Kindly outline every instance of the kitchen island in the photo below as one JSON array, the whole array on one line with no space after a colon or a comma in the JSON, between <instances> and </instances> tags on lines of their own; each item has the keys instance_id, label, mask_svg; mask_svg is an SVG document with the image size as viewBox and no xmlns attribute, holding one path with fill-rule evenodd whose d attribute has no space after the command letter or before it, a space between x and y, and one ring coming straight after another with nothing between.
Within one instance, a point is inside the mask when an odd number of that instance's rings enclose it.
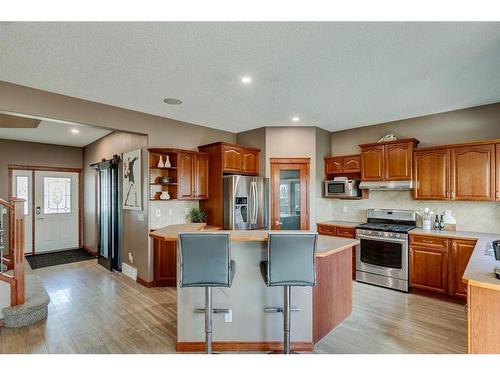
<instances>
[{"instance_id":1,"label":"kitchen island","mask_svg":"<svg viewBox=\"0 0 500 375\"><path fill-rule=\"evenodd\" d=\"M280 350L283 336L283 317L281 313L265 312L266 308L281 308L283 304L283 287L267 287L262 278L260 270L260 262L266 259L268 231L230 231L232 259L236 261L236 273L231 288L213 288L213 307L221 309L231 309L231 314L213 314L213 347L215 351L257 351ZM311 351L316 343L350 315L352 310L352 254L352 250L359 242L354 239L325 236L319 235L316 262L317 282L316 287L292 287L292 307L300 310L292 312L292 349L298 351ZM204 288L180 288L177 282L177 351L204 351L204 315L194 311L204 306ZM156 241L176 241L178 233L189 231L203 230L203 225L186 225L170 226L151 233Z\"/></svg>"}]
</instances>

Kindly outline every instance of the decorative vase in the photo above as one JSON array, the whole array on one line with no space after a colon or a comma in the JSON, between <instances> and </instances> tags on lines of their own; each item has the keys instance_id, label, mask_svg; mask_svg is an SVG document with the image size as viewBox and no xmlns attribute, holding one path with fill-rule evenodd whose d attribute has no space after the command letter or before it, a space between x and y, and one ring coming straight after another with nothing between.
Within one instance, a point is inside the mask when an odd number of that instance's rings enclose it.
<instances>
[{"instance_id":1,"label":"decorative vase","mask_svg":"<svg viewBox=\"0 0 500 375\"><path fill-rule=\"evenodd\" d=\"M169 159L169 155L166 155L166 160L164 164L165 169L166 168L170 168L171 166L170 160Z\"/></svg>"},{"instance_id":2,"label":"decorative vase","mask_svg":"<svg viewBox=\"0 0 500 375\"><path fill-rule=\"evenodd\" d=\"M160 195L160 200L168 200L170 199L170 195L169 195L168 191L163 191Z\"/></svg>"},{"instance_id":3,"label":"decorative vase","mask_svg":"<svg viewBox=\"0 0 500 375\"><path fill-rule=\"evenodd\" d=\"M157 165L158 168L164 168L165 166L164 162L163 161L163 156L160 155L158 164ZM168 161L168 157L167 155L167 159Z\"/></svg>"}]
</instances>

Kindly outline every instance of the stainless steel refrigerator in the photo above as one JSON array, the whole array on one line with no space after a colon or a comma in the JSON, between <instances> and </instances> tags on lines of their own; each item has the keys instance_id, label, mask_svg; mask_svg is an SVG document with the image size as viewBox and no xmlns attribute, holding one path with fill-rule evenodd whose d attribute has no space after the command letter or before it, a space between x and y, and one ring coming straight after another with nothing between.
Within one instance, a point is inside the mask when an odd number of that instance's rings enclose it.
<instances>
[{"instance_id":1,"label":"stainless steel refrigerator","mask_svg":"<svg viewBox=\"0 0 500 375\"><path fill-rule=\"evenodd\" d=\"M265 229L269 228L269 178L236 175L223 176L224 196L223 200L224 216L224 229L237 230L244 230Z\"/></svg>"}]
</instances>

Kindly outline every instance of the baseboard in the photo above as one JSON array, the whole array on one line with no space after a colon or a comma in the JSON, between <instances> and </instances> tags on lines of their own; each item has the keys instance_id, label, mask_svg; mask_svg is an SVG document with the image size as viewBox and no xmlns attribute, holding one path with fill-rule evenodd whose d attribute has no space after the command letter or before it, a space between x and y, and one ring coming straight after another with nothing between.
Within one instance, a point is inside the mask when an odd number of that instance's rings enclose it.
<instances>
[{"instance_id":1,"label":"baseboard","mask_svg":"<svg viewBox=\"0 0 500 375\"><path fill-rule=\"evenodd\" d=\"M93 256L97 257L98 256L98 252L84 246L82 248L86 251Z\"/></svg>"},{"instance_id":2,"label":"baseboard","mask_svg":"<svg viewBox=\"0 0 500 375\"><path fill-rule=\"evenodd\" d=\"M148 288L152 288L154 285L154 283L153 282L149 282L144 280L139 277L137 277L136 282Z\"/></svg>"},{"instance_id":3,"label":"baseboard","mask_svg":"<svg viewBox=\"0 0 500 375\"><path fill-rule=\"evenodd\" d=\"M256 342L230 342L232 341L224 342L225 341L219 342L216 341L212 343L212 351L223 352L260 352L283 351L283 343L274 341ZM205 342L176 342L176 352L201 352L205 351ZM291 342L291 350L299 352L313 352L313 342Z\"/></svg>"},{"instance_id":4,"label":"baseboard","mask_svg":"<svg viewBox=\"0 0 500 375\"><path fill-rule=\"evenodd\" d=\"M466 298L459 297L447 295L445 295L441 293L417 288L410 288L410 293L424 296L441 300L455 303L465 305L467 301Z\"/></svg>"}]
</instances>

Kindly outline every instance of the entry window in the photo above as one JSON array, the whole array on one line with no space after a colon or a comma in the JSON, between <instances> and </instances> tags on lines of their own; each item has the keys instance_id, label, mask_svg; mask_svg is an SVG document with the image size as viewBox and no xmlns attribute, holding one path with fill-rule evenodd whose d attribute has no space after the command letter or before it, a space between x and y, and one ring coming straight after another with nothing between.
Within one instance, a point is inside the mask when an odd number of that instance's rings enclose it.
<instances>
[{"instance_id":1,"label":"entry window","mask_svg":"<svg viewBox=\"0 0 500 375\"><path fill-rule=\"evenodd\" d=\"M24 215L28 215L29 214L28 209L29 205L28 182L28 177L26 176L16 176L16 198L20 198L25 200L24 205Z\"/></svg>"},{"instance_id":2,"label":"entry window","mask_svg":"<svg viewBox=\"0 0 500 375\"><path fill-rule=\"evenodd\" d=\"M50 214L71 213L71 179L63 177L43 177L44 185L44 214Z\"/></svg>"}]
</instances>

